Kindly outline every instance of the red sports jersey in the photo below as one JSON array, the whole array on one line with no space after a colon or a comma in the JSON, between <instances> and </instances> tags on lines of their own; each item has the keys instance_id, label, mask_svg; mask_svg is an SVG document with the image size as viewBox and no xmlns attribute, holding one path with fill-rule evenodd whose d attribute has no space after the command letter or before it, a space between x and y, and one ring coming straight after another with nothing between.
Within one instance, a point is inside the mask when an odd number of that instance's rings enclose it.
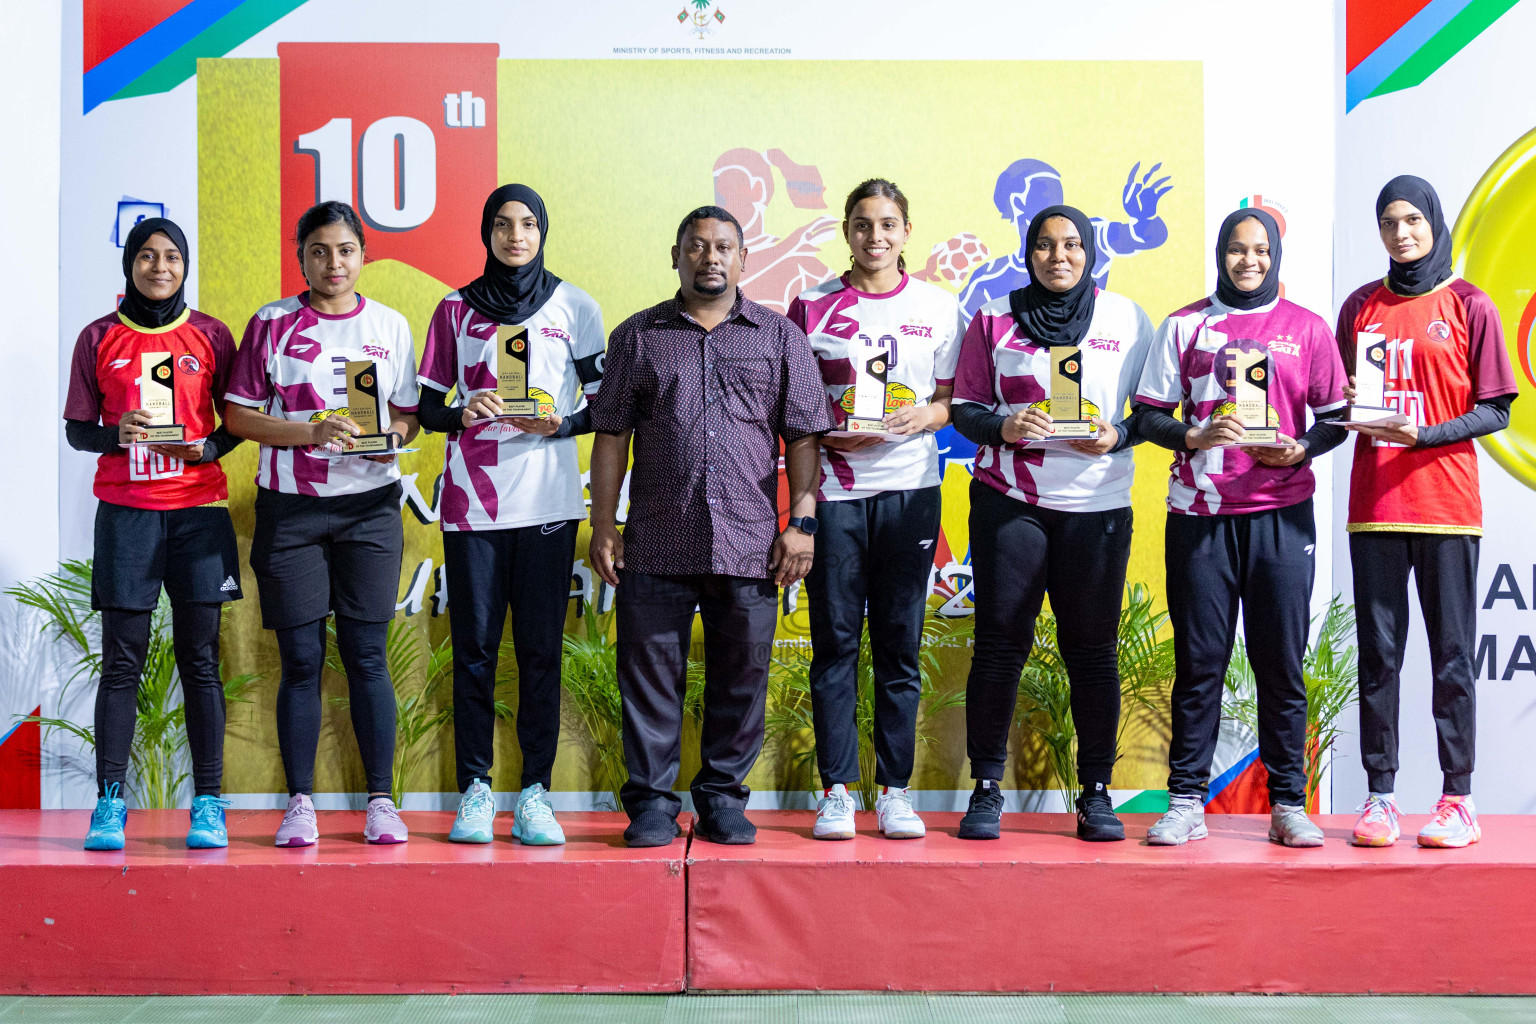
<instances>
[{"instance_id":1,"label":"red sports jersey","mask_svg":"<svg viewBox=\"0 0 1536 1024\"><path fill-rule=\"evenodd\" d=\"M173 322L159 329L140 328L114 312L93 322L80 333L74 352L64 418L115 426L126 412L141 407L139 382L143 353L166 352L174 359L175 421L185 425L187 440L205 439L216 427L215 409L221 409L236 351L231 333L222 322L189 308ZM226 477L217 462L191 464L137 448L100 455L94 483L94 495L105 502L137 508L160 510L187 508L227 499Z\"/></svg>"},{"instance_id":2,"label":"red sports jersey","mask_svg":"<svg viewBox=\"0 0 1536 1024\"><path fill-rule=\"evenodd\" d=\"M1414 297L1398 296L1377 280L1352 292L1340 311L1337 334L1344 365L1354 373L1357 336L1378 335L1387 339L1386 401L1420 427L1446 422L1471 410L1477 401L1518 392L1505 347L1498 309L1482 291L1462 279L1453 279L1430 292ZM1386 531L1481 535L1482 513L1476 452L1471 440L1430 448L1405 447L1360 435L1355 441L1347 531Z\"/></svg>"}]
</instances>

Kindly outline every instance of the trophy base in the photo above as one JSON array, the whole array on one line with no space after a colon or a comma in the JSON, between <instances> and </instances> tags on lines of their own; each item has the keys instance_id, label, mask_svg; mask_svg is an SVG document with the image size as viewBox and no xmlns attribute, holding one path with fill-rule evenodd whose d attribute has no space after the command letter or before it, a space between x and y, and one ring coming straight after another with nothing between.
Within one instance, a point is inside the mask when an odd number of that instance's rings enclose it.
<instances>
[{"instance_id":1,"label":"trophy base","mask_svg":"<svg viewBox=\"0 0 1536 1024\"><path fill-rule=\"evenodd\" d=\"M336 443L344 445L344 449L339 450L326 446L310 450L308 454L314 457L329 459L336 459L377 455L396 455L414 452L421 449L408 447L395 447L393 435L386 433L351 436L343 435L336 437Z\"/></svg>"},{"instance_id":2,"label":"trophy base","mask_svg":"<svg viewBox=\"0 0 1536 1024\"><path fill-rule=\"evenodd\" d=\"M1091 440L1096 439L1101 435L1098 426L1093 421L1079 420L1052 420L1053 434L1046 440Z\"/></svg>"},{"instance_id":3,"label":"trophy base","mask_svg":"<svg viewBox=\"0 0 1536 1024\"><path fill-rule=\"evenodd\" d=\"M515 417L526 418L539 418L539 404L537 400L527 399L514 400L510 399L502 399L502 412L495 418L504 419Z\"/></svg>"},{"instance_id":4,"label":"trophy base","mask_svg":"<svg viewBox=\"0 0 1536 1024\"><path fill-rule=\"evenodd\" d=\"M185 444L185 426L181 424L166 424L142 427L145 437L138 443L151 444Z\"/></svg>"},{"instance_id":5,"label":"trophy base","mask_svg":"<svg viewBox=\"0 0 1536 1024\"><path fill-rule=\"evenodd\" d=\"M1289 447L1290 445L1279 440L1279 428L1267 427L1246 427L1243 437L1233 446L1266 447Z\"/></svg>"},{"instance_id":6,"label":"trophy base","mask_svg":"<svg viewBox=\"0 0 1536 1024\"><path fill-rule=\"evenodd\" d=\"M1341 423L1346 429L1362 426L1397 426L1406 425L1409 421L1408 416L1395 409L1382 406L1372 406L1354 405L1349 407Z\"/></svg>"},{"instance_id":7,"label":"trophy base","mask_svg":"<svg viewBox=\"0 0 1536 1024\"><path fill-rule=\"evenodd\" d=\"M850 416L846 419L843 430L829 432L835 436L854 436L872 434L882 434L890 432L881 418L856 417Z\"/></svg>"}]
</instances>

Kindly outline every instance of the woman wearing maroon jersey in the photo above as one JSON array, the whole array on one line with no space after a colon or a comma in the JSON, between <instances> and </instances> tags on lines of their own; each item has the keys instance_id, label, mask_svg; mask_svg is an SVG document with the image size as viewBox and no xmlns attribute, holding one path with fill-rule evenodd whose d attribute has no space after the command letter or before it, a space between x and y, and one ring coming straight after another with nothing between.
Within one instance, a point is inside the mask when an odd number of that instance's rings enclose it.
<instances>
[{"instance_id":1,"label":"woman wearing maroon jersey","mask_svg":"<svg viewBox=\"0 0 1536 1024\"><path fill-rule=\"evenodd\" d=\"M127 810L122 795L136 718L136 700L162 584L170 599L175 658L185 698L185 714L195 789L187 845L195 849L227 846L221 787L225 697L219 671L219 627L222 602L241 598L235 535L228 511L226 479L216 460L241 442L215 423L236 351L226 325L186 306L183 295L189 250L180 228L166 218L142 220L130 231L124 247L125 296L118 310L87 325L76 341L64 414L67 440L74 449L99 454L93 490L97 498L91 605L102 613L102 666L94 720L99 798L84 847L93 850L122 850ZM185 443L149 445L143 429L153 421L146 396L170 392L172 419L183 426Z\"/></svg>"},{"instance_id":2,"label":"woman wearing maroon jersey","mask_svg":"<svg viewBox=\"0 0 1536 1024\"><path fill-rule=\"evenodd\" d=\"M1481 838L1470 790L1475 740L1475 685L1472 662L1476 611L1476 573L1482 517L1474 438L1506 427L1517 388L1504 343L1498 310L1483 292L1453 274L1450 236L1434 189L1424 180L1404 174L1387 183L1375 203L1379 234L1390 258L1386 277L1358 288L1342 306L1336 332L1346 368L1355 368L1358 345L1378 346L1385 375L1384 403L1397 411L1396 417L1372 416L1363 409L1350 416L1358 433L1351 476L1348 522L1359 648L1360 742L1370 791L1351 839L1358 846L1389 846L1400 836L1394 788L1397 767L1400 672L1408 631L1408 577L1414 577L1427 631L1432 667L1432 698L1444 792L1417 842L1428 847L1463 847Z\"/></svg>"}]
</instances>

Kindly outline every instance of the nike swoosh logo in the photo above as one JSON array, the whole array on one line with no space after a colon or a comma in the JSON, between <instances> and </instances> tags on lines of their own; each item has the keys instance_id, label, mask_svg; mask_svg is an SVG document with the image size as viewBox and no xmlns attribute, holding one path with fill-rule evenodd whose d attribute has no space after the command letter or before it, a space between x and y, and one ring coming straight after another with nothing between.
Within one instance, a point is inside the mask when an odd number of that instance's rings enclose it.
<instances>
[{"instance_id":1,"label":"nike swoosh logo","mask_svg":"<svg viewBox=\"0 0 1536 1024\"><path fill-rule=\"evenodd\" d=\"M566 524L563 521L558 523L546 524L541 525L541 534L548 535L563 529Z\"/></svg>"}]
</instances>

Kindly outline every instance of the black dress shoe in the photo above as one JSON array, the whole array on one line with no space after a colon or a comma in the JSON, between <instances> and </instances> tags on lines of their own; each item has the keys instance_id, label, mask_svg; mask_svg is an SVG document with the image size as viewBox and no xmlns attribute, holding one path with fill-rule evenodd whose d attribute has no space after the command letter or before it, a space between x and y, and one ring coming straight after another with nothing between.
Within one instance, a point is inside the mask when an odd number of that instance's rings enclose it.
<instances>
[{"instance_id":1,"label":"black dress shoe","mask_svg":"<svg viewBox=\"0 0 1536 1024\"><path fill-rule=\"evenodd\" d=\"M741 810L734 808L722 808L700 813L694 833L703 840L724 845L750 845L755 843L756 827L749 821Z\"/></svg>"},{"instance_id":2,"label":"black dress shoe","mask_svg":"<svg viewBox=\"0 0 1536 1024\"><path fill-rule=\"evenodd\" d=\"M983 785L988 780L979 780L970 798L967 812L962 818L957 835L959 839L982 840L995 840L1000 838L1000 822L1004 799L997 783L993 782L989 785Z\"/></svg>"},{"instance_id":3,"label":"black dress shoe","mask_svg":"<svg viewBox=\"0 0 1536 1024\"><path fill-rule=\"evenodd\" d=\"M673 816L660 809L652 809L641 812L631 823L624 833L624 839L627 845L632 848L657 847L668 845L681 834L681 830Z\"/></svg>"},{"instance_id":4,"label":"black dress shoe","mask_svg":"<svg viewBox=\"0 0 1536 1024\"><path fill-rule=\"evenodd\" d=\"M1112 804L1107 788L1098 782L1087 786L1076 802L1077 812L1077 834L1080 839L1092 842L1121 841L1125 838L1123 824L1113 812Z\"/></svg>"}]
</instances>

